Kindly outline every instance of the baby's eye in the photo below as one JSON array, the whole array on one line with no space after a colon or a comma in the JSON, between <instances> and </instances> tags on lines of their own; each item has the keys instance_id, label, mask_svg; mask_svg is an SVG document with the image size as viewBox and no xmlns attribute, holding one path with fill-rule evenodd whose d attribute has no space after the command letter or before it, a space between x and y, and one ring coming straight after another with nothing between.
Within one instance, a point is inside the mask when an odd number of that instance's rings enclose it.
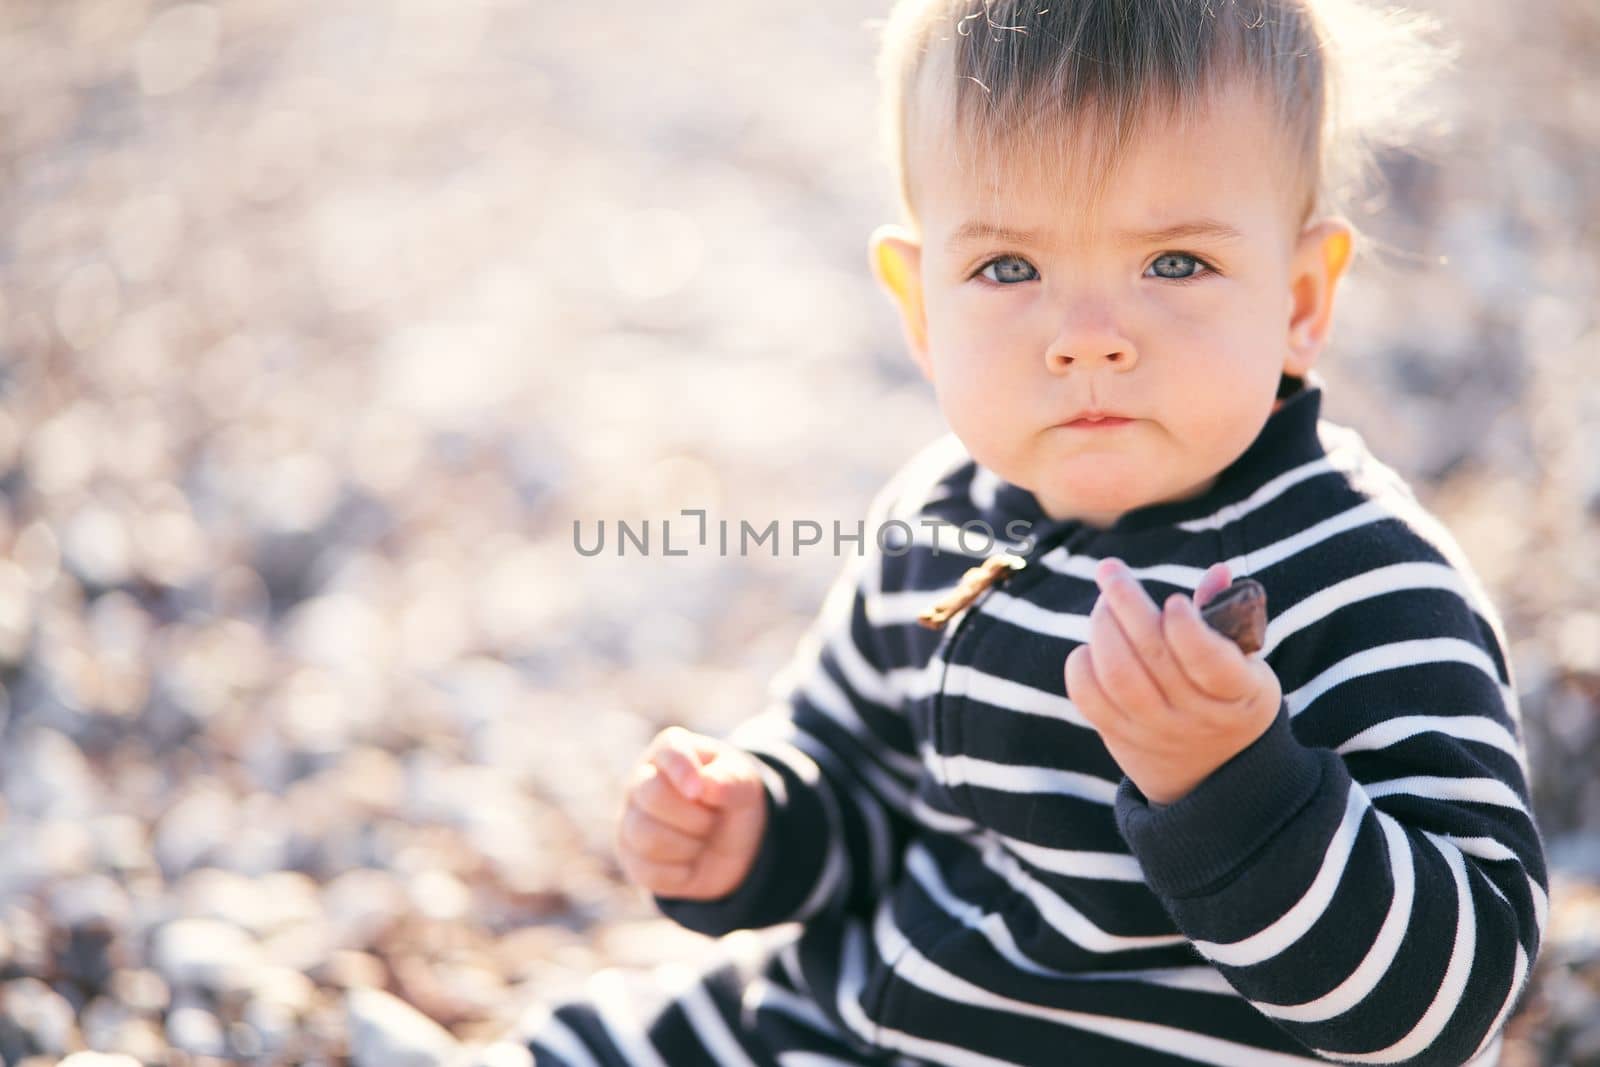
<instances>
[{"instance_id":1,"label":"baby's eye","mask_svg":"<svg viewBox=\"0 0 1600 1067\"><path fill-rule=\"evenodd\" d=\"M989 277L988 268L1007 263L1020 264L1030 273L1034 270L1025 260L1013 255L1003 255L989 261L979 268L974 276L980 276ZM998 275L990 280L1001 285L1008 285L1012 282L1018 282L1032 280L1026 276L1018 276L1016 272L1012 270L1007 277Z\"/></svg>"},{"instance_id":2,"label":"baby's eye","mask_svg":"<svg viewBox=\"0 0 1600 1067\"><path fill-rule=\"evenodd\" d=\"M1187 253L1163 253L1152 264L1152 269L1157 269L1156 277L1179 282L1198 280L1207 272L1214 273L1213 268L1202 259ZM1175 263L1180 270L1185 262L1193 262L1205 270L1184 274L1169 274L1160 269L1164 263L1170 267Z\"/></svg>"},{"instance_id":3,"label":"baby's eye","mask_svg":"<svg viewBox=\"0 0 1600 1067\"><path fill-rule=\"evenodd\" d=\"M1191 254L1179 252L1169 252L1161 255L1151 265L1157 272L1153 275L1146 275L1180 283L1194 281L1216 272L1205 260ZM1036 279L1038 274L1028 262L1015 255L1002 255L988 261L974 273L973 277L983 277L995 284L1004 286ZM1185 262L1197 265L1187 273L1168 273L1169 270L1181 270ZM991 276L989 272L991 268L997 268L996 274ZM1006 265L1021 265L1012 268ZM1002 273L998 268L1006 268Z\"/></svg>"}]
</instances>

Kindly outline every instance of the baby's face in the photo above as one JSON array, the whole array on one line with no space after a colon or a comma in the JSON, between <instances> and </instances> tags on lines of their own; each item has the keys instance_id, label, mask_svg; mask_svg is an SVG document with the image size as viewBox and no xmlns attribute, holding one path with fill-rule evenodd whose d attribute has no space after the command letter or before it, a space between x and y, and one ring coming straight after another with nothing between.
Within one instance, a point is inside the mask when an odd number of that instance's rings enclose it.
<instances>
[{"instance_id":1,"label":"baby's face","mask_svg":"<svg viewBox=\"0 0 1600 1067\"><path fill-rule=\"evenodd\" d=\"M880 280L894 291L895 257L911 292L897 294L915 360L933 383L943 414L975 459L1007 480L1033 491L1047 514L1107 526L1129 508L1190 497L1208 489L1218 473L1247 448L1271 413L1281 371L1304 376L1326 338L1333 288L1347 256L1349 228L1339 219L1326 220L1301 232L1295 224L1268 115L1252 96L1232 92L1187 129L1155 128L1133 144L1098 211L1085 211L1066 178L1031 160L1009 159L990 176L965 176L937 164L938 148L916 159L922 234L882 226L874 235L872 254ZM1088 408L1127 417L1120 425L1092 426L1067 423ZM979 223L1015 232L987 233ZM1178 231L1202 222L1215 228Z\"/></svg>"}]
</instances>

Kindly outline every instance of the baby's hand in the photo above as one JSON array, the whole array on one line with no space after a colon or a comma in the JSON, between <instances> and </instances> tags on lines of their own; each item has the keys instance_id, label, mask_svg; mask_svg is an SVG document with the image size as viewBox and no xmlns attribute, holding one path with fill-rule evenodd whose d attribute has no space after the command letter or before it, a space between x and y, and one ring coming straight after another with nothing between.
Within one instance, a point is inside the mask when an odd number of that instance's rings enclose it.
<instances>
[{"instance_id":1,"label":"baby's hand","mask_svg":"<svg viewBox=\"0 0 1600 1067\"><path fill-rule=\"evenodd\" d=\"M661 731L647 746L631 777L617 835L617 852L624 871L633 882L660 896L698 900L716 899L735 890L749 872L766 828L767 806L764 783L754 757L734 745L672 725Z\"/></svg>"},{"instance_id":2,"label":"baby's hand","mask_svg":"<svg viewBox=\"0 0 1600 1067\"><path fill-rule=\"evenodd\" d=\"M1112 757L1151 803L1174 804L1272 726L1284 698L1273 669L1257 654L1246 655L1237 644L1206 625L1198 609L1230 584L1227 566L1219 563L1205 573L1195 600L1174 593L1164 608L1156 606L1120 560L1106 559L1095 570L1102 593L1090 614L1090 640L1074 648L1065 661L1067 695L1096 729Z\"/></svg>"}]
</instances>

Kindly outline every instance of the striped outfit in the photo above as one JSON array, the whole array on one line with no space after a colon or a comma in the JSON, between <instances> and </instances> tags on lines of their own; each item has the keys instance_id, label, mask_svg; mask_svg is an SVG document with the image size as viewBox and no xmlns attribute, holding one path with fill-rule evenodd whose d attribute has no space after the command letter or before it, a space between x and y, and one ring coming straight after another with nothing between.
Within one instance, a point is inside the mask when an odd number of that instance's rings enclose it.
<instances>
[{"instance_id":1,"label":"striped outfit","mask_svg":"<svg viewBox=\"0 0 1600 1067\"><path fill-rule=\"evenodd\" d=\"M542 1009L521 1033L539 1067L916 1065L1281 1065L1325 1062L1484 1066L1499 1061L1500 1035L1538 951L1548 911L1546 860L1532 812L1518 707L1502 624L1454 539L1353 431L1319 419L1323 381L1314 371L1203 496L1133 509L1107 530L1047 517L1032 494L977 465L950 433L917 454L872 501L862 554L852 555L793 660L774 684L771 706L728 737L758 756L768 785L769 829L749 876L731 895L710 902L656 897L661 912L688 928L723 938L726 955L706 970L634 975L630 992L615 973L598 974L590 996ZM1151 807L1065 693L1063 661L1088 632L1097 561L1120 557L1156 602L1193 589L1214 562L1266 586L1269 619L1263 656L1280 678L1285 700L1267 731L1173 805ZM915 619L981 557L1006 549L1027 562L936 631ZM999 537L988 544L971 525L965 553L956 528L981 521Z\"/></svg>"}]
</instances>

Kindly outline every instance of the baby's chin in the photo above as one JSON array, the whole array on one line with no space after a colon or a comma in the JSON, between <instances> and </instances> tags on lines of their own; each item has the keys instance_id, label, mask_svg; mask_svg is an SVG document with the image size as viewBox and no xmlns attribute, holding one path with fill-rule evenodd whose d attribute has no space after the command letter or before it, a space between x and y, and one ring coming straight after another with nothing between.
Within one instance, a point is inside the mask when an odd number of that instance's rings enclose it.
<instances>
[{"instance_id":1,"label":"baby's chin","mask_svg":"<svg viewBox=\"0 0 1600 1067\"><path fill-rule=\"evenodd\" d=\"M1155 498L1144 487L1125 478L1120 481L1109 481L1103 478L1077 479L1057 475L1036 480L1034 484L1026 486L1033 494L1046 514L1055 519L1077 518L1113 521L1116 516Z\"/></svg>"},{"instance_id":2,"label":"baby's chin","mask_svg":"<svg viewBox=\"0 0 1600 1067\"><path fill-rule=\"evenodd\" d=\"M1124 513L1142 506L1151 501L1125 494L1113 495L1099 495L1081 492L1052 495L1035 493L1041 508L1048 516L1057 521L1070 520L1079 520L1095 526L1109 526Z\"/></svg>"},{"instance_id":3,"label":"baby's chin","mask_svg":"<svg viewBox=\"0 0 1600 1067\"><path fill-rule=\"evenodd\" d=\"M1108 525L1125 512L1148 506L1173 502L1199 495L1211 487L1211 479L1188 488L1162 483L1146 470L1105 461L1085 471L1068 464L1057 464L1040 477L1029 479L1032 484L1019 483L1032 492L1046 514L1055 519L1081 519L1096 525Z\"/></svg>"},{"instance_id":4,"label":"baby's chin","mask_svg":"<svg viewBox=\"0 0 1600 1067\"><path fill-rule=\"evenodd\" d=\"M1102 510L1139 506L1144 498L1158 491L1147 465L1134 458L1100 454L1054 458L1036 464L1028 479L1036 496L1047 495L1058 500L1070 499L1086 507Z\"/></svg>"},{"instance_id":5,"label":"baby's chin","mask_svg":"<svg viewBox=\"0 0 1600 1067\"><path fill-rule=\"evenodd\" d=\"M1099 518L1102 525L1108 524L1125 512L1149 506L1180 502L1202 495L1215 485L1215 475L1190 486L1159 483L1145 472L1124 470L1108 464L1092 475L1075 479L1058 470L1039 481L1039 487L1030 489L1044 510L1054 518Z\"/></svg>"},{"instance_id":6,"label":"baby's chin","mask_svg":"<svg viewBox=\"0 0 1600 1067\"><path fill-rule=\"evenodd\" d=\"M1030 491L1049 514L1053 509L1072 514L1051 517L1077 517L1081 514L1104 515L1126 511L1159 500L1162 494L1172 492L1174 487L1161 485L1151 472L1152 461L1147 451L1140 448L1060 446L1058 442L1031 442L1022 448L1013 445L1009 451L968 447L975 460L1008 482Z\"/></svg>"}]
</instances>

